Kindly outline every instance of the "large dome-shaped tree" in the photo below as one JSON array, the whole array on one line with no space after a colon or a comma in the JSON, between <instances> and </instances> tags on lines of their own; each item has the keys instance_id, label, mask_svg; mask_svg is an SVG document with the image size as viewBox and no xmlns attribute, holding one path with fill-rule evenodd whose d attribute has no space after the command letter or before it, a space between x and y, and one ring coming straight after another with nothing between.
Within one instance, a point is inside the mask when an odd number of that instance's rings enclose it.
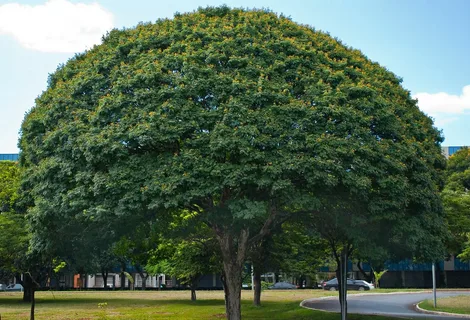
<instances>
[{"instance_id":1,"label":"large dome-shaped tree","mask_svg":"<svg viewBox=\"0 0 470 320\"><path fill-rule=\"evenodd\" d=\"M443 162L440 152L441 137L429 118L424 115L393 73L367 59L361 52L347 47L326 34L263 10L244 10L221 7L204 9L124 30L114 30L104 37L102 44L74 57L50 76L48 88L37 100L35 106L26 116L22 127L21 162L27 169L23 186L31 191L36 204L31 210L31 219L35 232L35 245L52 247L47 240L53 232L72 217L84 223L100 224L106 229L110 220L121 233L130 228L117 228L115 222L155 219L183 210L195 216L210 227L219 243L223 258L227 314L228 319L240 319L241 274L247 247L267 235L277 222L293 214L321 212L328 205L338 209L346 202L348 213L358 217L348 223L391 221L411 215L418 216L441 211L437 194L439 178L438 171Z\"/></svg>"}]
</instances>

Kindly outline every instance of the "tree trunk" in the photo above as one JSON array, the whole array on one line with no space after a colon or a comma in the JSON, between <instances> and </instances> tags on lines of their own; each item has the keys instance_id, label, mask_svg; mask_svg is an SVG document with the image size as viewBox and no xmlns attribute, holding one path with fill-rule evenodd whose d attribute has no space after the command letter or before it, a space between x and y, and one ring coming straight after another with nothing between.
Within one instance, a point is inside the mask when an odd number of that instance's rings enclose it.
<instances>
[{"instance_id":1,"label":"tree trunk","mask_svg":"<svg viewBox=\"0 0 470 320\"><path fill-rule=\"evenodd\" d=\"M336 273L338 283L339 301L340 301L342 320L347 320L347 264L348 258L346 249L343 249L342 254L341 252L341 257L337 258L338 267ZM344 302L344 307L343 305Z\"/></svg>"},{"instance_id":2,"label":"tree trunk","mask_svg":"<svg viewBox=\"0 0 470 320\"><path fill-rule=\"evenodd\" d=\"M226 312L227 320L241 320L241 288L242 284L241 273L241 269L234 265L224 265L224 269L226 273L230 274L226 279L226 285L224 288L226 300ZM237 275L239 272L240 276Z\"/></svg>"},{"instance_id":3,"label":"tree trunk","mask_svg":"<svg viewBox=\"0 0 470 320\"><path fill-rule=\"evenodd\" d=\"M312 280L311 276L306 276L306 283L305 287L307 288L311 288L313 287L312 284Z\"/></svg>"},{"instance_id":4,"label":"tree trunk","mask_svg":"<svg viewBox=\"0 0 470 320\"><path fill-rule=\"evenodd\" d=\"M30 286L24 286L23 289L23 302L31 302L32 300L32 287Z\"/></svg>"},{"instance_id":5,"label":"tree trunk","mask_svg":"<svg viewBox=\"0 0 470 320\"><path fill-rule=\"evenodd\" d=\"M146 282L149 275L148 273L144 273L143 271L139 271L139 274L142 280L142 285L141 289L144 290L146 290Z\"/></svg>"},{"instance_id":6,"label":"tree trunk","mask_svg":"<svg viewBox=\"0 0 470 320\"><path fill-rule=\"evenodd\" d=\"M374 283L374 275L372 267L371 266L371 271L369 272L369 276L363 269L360 261L357 262L357 267L360 272L364 277L366 281L370 283Z\"/></svg>"},{"instance_id":7,"label":"tree trunk","mask_svg":"<svg viewBox=\"0 0 470 320\"><path fill-rule=\"evenodd\" d=\"M104 268L101 269L101 270L103 281L103 285L104 289L107 289L108 287L107 281L109 272Z\"/></svg>"},{"instance_id":8,"label":"tree trunk","mask_svg":"<svg viewBox=\"0 0 470 320\"><path fill-rule=\"evenodd\" d=\"M35 290L34 286L32 287L31 288L31 301L30 316L30 320L34 320L35 318Z\"/></svg>"},{"instance_id":9,"label":"tree trunk","mask_svg":"<svg viewBox=\"0 0 470 320\"><path fill-rule=\"evenodd\" d=\"M242 270L248 246L249 230L243 229L237 239L234 239L230 232L231 231L224 230L224 232L220 232L220 230L216 230L217 237L221 250L223 260L224 278L224 286L226 310L226 316L228 320L241 320L241 300L242 278Z\"/></svg>"},{"instance_id":10,"label":"tree trunk","mask_svg":"<svg viewBox=\"0 0 470 320\"><path fill-rule=\"evenodd\" d=\"M199 282L201 278L201 276L194 276L196 277L192 277L190 284L191 294L191 301L196 301L196 289L198 288Z\"/></svg>"},{"instance_id":11,"label":"tree trunk","mask_svg":"<svg viewBox=\"0 0 470 320\"><path fill-rule=\"evenodd\" d=\"M28 274L25 274L24 277L23 281L21 281L21 283L23 286L23 302L32 302L33 298L33 282L31 278Z\"/></svg>"},{"instance_id":12,"label":"tree trunk","mask_svg":"<svg viewBox=\"0 0 470 320\"><path fill-rule=\"evenodd\" d=\"M254 268L253 274L254 290L254 299L253 304L256 306L261 306L261 270L260 272L259 268Z\"/></svg>"},{"instance_id":13,"label":"tree trunk","mask_svg":"<svg viewBox=\"0 0 470 320\"><path fill-rule=\"evenodd\" d=\"M125 280L126 278L124 273L126 270L126 265L125 263L121 263L121 271L120 275L121 287L120 289L123 290L125 289Z\"/></svg>"}]
</instances>

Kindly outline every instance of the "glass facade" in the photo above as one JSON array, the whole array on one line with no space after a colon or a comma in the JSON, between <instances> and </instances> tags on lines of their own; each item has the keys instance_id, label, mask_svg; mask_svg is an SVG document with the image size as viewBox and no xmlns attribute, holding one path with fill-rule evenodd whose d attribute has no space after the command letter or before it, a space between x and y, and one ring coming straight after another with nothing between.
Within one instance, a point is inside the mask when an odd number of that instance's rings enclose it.
<instances>
[{"instance_id":1,"label":"glass facade","mask_svg":"<svg viewBox=\"0 0 470 320\"><path fill-rule=\"evenodd\" d=\"M448 148L449 156L453 155L456 152L462 148L462 146L449 146Z\"/></svg>"},{"instance_id":2,"label":"glass facade","mask_svg":"<svg viewBox=\"0 0 470 320\"><path fill-rule=\"evenodd\" d=\"M6 160L13 161L17 161L19 156L18 154L0 154L0 161L4 161Z\"/></svg>"},{"instance_id":3,"label":"glass facade","mask_svg":"<svg viewBox=\"0 0 470 320\"><path fill-rule=\"evenodd\" d=\"M462 148L464 147L462 146L442 146L442 152L445 157L448 158L454 154L455 153Z\"/></svg>"}]
</instances>

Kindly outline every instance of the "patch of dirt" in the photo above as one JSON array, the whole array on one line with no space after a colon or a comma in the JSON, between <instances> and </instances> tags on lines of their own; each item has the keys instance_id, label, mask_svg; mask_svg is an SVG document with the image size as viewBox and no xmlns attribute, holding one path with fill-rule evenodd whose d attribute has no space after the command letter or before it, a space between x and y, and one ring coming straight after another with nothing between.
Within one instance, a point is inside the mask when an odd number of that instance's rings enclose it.
<instances>
[{"instance_id":1,"label":"patch of dirt","mask_svg":"<svg viewBox=\"0 0 470 320\"><path fill-rule=\"evenodd\" d=\"M218 318L226 318L226 314L225 313L223 314L217 314L213 315L213 317Z\"/></svg>"}]
</instances>

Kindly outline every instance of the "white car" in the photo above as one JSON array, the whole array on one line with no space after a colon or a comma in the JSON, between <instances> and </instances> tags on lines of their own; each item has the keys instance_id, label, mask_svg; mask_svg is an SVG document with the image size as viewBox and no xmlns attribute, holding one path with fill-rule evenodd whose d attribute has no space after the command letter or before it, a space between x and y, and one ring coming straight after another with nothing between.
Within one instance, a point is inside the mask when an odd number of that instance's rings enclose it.
<instances>
[{"instance_id":1,"label":"white car","mask_svg":"<svg viewBox=\"0 0 470 320\"><path fill-rule=\"evenodd\" d=\"M21 291L22 293L23 289L23 286L20 284L11 284L7 286L5 290L8 291Z\"/></svg>"}]
</instances>

